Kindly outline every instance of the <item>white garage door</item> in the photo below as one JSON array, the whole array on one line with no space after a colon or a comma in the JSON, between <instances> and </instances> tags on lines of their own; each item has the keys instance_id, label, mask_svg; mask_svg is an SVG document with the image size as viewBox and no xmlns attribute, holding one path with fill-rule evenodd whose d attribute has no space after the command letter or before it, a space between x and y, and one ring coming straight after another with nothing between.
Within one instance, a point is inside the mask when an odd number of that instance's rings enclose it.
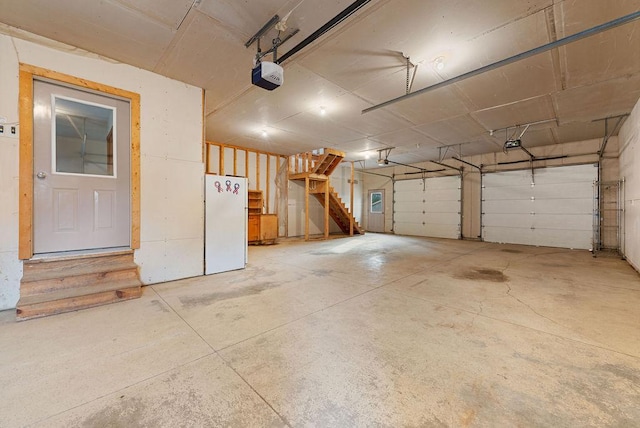
<instances>
[{"instance_id":1,"label":"white garage door","mask_svg":"<svg viewBox=\"0 0 640 428\"><path fill-rule=\"evenodd\" d=\"M556 247L583 249L591 249L593 234L593 186L597 178L597 165L584 165L548 168L535 170L533 178L530 170L489 173L483 175L483 200L482 204L483 236L485 241Z\"/></svg>"},{"instance_id":2,"label":"white garage door","mask_svg":"<svg viewBox=\"0 0 640 428\"><path fill-rule=\"evenodd\" d=\"M396 181L394 187L394 230L395 234L458 239L460 237L461 183L459 175L424 179Z\"/></svg>"}]
</instances>

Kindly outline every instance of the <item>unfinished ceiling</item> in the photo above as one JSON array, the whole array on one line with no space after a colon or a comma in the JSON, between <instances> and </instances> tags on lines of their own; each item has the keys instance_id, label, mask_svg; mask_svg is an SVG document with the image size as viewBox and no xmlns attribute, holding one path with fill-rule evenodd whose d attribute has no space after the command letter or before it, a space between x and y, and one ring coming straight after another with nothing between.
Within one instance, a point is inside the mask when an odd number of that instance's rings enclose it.
<instances>
[{"instance_id":1,"label":"unfinished ceiling","mask_svg":"<svg viewBox=\"0 0 640 428\"><path fill-rule=\"evenodd\" d=\"M464 155L500 151L506 138L524 129L506 128L537 122L522 136L523 145L529 147L604 137L604 122L594 120L628 113L640 96L640 21L634 21L572 43L362 115L362 110L405 94L407 83L406 55L410 58L409 74L413 77L412 92L640 10L640 0L487 0L480 2L457 0L372 0L354 15L284 63L284 85L272 92L250 85L250 73L256 45L246 48L244 43L277 13L282 18L293 9L286 26L301 30L278 50L282 55L351 4L352 0L313 1L309 0L105 0L90 2L79 0L1 0L0 22L124 62L147 69L206 89L206 139L285 155L330 146L346 152L351 160L362 159L381 148L394 147L389 159L407 163L438 158L441 147L453 146L451 153ZM271 44L271 34L262 39L263 48Z\"/></svg>"}]
</instances>

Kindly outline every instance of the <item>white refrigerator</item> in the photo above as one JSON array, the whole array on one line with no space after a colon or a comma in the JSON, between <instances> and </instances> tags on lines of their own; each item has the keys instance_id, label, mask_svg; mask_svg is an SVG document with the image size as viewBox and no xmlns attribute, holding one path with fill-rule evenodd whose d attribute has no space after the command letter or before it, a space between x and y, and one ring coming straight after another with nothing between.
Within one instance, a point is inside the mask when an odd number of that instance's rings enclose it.
<instances>
[{"instance_id":1,"label":"white refrigerator","mask_svg":"<svg viewBox=\"0 0 640 428\"><path fill-rule=\"evenodd\" d=\"M247 237L247 203L248 199L247 184L247 179L243 178L213 175L206 174L205 179L205 275L246 268L248 244Z\"/></svg>"}]
</instances>

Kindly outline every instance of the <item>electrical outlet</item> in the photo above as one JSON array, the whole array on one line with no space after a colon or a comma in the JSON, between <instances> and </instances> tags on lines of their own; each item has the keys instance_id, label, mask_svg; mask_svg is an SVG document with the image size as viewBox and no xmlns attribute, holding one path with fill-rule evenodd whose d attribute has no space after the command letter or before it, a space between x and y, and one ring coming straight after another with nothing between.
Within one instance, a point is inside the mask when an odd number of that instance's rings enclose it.
<instances>
[{"instance_id":1,"label":"electrical outlet","mask_svg":"<svg viewBox=\"0 0 640 428\"><path fill-rule=\"evenodd\" d=\"M18 125L14 125L0 124L0 137L18 138L19 136L19 129Z\"/></svg>"}]
</instances>

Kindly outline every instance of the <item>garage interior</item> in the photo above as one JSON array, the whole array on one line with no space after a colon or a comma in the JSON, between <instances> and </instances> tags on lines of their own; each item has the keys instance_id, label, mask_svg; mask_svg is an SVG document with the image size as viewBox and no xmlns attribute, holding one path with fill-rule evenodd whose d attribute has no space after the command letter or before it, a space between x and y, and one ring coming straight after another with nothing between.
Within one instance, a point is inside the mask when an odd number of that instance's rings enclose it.
<instances>
[{"instance_id":1,"label":"garage interior","mask_svg":"<svg viewBox=\"0 0 640 428\"><path fill-rule=\"evenodd\" d=\"M0 175L2 202L0 213L0 426L634 426L640 418L640 106L640 0L443 2L411 0L373 0L322 2L277 0L248 4L219 0L63 2L7 0L0 21ZM36 174L31 146L42 147L31 124L40 112L28 86L40 80L131 99L131 235L121 263L137 278L127 291L111 285L114 305L97 294L87 297L54 289L55 303L36 301L28 282L44 281L31 270L56 258L37 249L35 190L46 176ZM246 268L205 276L205 176L246 178L262 229L248 251ZM280 64L284 81L271 91L252 85L251 72L258 62ZM64 259L70 270L48 280L66 288L76 261L88 257L87 252ZM116 274L94 272L97 283Z\"/></svg>"}]
</instances>

